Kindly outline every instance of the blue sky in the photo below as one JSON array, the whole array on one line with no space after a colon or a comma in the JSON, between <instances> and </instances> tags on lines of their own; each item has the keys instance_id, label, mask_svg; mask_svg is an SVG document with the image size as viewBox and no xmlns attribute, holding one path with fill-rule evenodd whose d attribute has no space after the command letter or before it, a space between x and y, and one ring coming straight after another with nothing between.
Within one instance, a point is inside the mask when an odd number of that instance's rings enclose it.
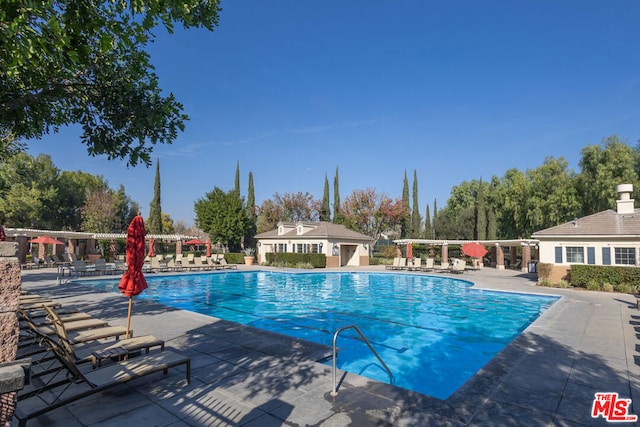
<instances>
[{"instance_id":1,"label":"blue sky","mask_svg":"<svg viewBox=\"0 0 640 427\"><path fill-rule=\"evenodd\" d=\"M190 117L187 128L172 145L156 146L152 159L161 161L162 211L190 225L194 222L193 203L217 186L228 191L233 185L236 162L240 162L242 195L246 195L248 173L253 171L257 204L277 193L308 192L321 200L325 174L329 177L333 204L333 176L339 166L341 199L345 199L354 189L373 188L394 198L401 197L404 170L408 173L411 187L414 168L418 175L420 212L435 200L443 208L453 186L467 180L500 176L511 167L525 171L540 166L547 156L567 158L572 169L579 171L580 149L615 133L635 146L640 137L640 3L635 0L598 1L584 0L478 1L362 1L236 0L223 2L219 27L213 32L193 29L168 35L161 29L149 50L163 89L174 93ZM79 138L79 130L73 127L29 143L30 154L49 153L58 168L103 175L114 189L122 184L147 217L153 190L155 167L126 168L125 162L89 157Z\"/></svg>"}]
</instances>

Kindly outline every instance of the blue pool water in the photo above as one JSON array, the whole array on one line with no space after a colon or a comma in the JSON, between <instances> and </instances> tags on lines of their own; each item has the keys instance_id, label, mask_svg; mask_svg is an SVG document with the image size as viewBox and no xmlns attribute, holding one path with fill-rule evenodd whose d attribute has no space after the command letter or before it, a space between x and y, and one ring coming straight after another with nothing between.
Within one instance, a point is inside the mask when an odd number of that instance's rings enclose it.
<instances>
[{"instance_id":1,"label":"blue pool water","mask_svg":"<svg viewBox=\"0 0 640 427\"><path fill-rule=\"evenodd\" d=\"M357 324L393 372L395 385L439 398L444 400L473 375L549 307L558 298L542 296L471 289L472 283L454 278L407 274L363 273L226 272L209 274L147 277L149 288L135 298L150 299L169 306L192 311L332 346L333 333L343 325ZM389 377L363 342L357 339L356 331L348 330L340 334L338 365L341 369L388 383ZM118 280L94 280L81 282L102 290L117 292Z\"/></svg>"}]
</instances>

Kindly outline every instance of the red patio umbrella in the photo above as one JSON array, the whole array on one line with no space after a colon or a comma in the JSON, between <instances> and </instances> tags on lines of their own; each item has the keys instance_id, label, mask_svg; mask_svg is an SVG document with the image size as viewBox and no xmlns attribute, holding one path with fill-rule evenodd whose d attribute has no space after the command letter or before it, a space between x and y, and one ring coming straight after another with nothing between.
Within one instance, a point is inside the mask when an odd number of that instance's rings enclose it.
<instances>
[{"instance_id":1,"label":"red patio umbrella","mask_svg":"<svg viewBox=\"0 0 640 427\"><path fill-rule=\"evenodd\" d=\"M206 258L211 257L211 244L210 240L207 240L206 245Z\"/></svg>"},{"instance_id":2,"label":"red patio umbrella","mask_svg":"<svg viewBox=\"0 0 640 427\"><path fill-rule=\"evenodd\" d=\"M477 258L481 258L487 253L487 249L483 246L478 243L473 242L464 244L461 248L464 253L468 256Z\"/></svg>"},{"instance_id":3,"label":"red patio umbrella","mask_svg":"<svg viewBox=\"0 0 640 427\"><path fill-rule=\"evenodd\" d=\"M64 243L49 236L41 236L36 238L28 241L31 243L49 244L58 245L64 245Z\"/></svg>"},{"instance_id":4,"label":"red patio umbrella","mask_svg":"<svg viewBox=\"0 0 640 427\"><path fill-rule=\"evenodd\" d=\"M147 256L151 258L155 256L155 242L154 238L150 238L149 245L149 251L147 255Z\"/></svg>"},{"instance_id":5,"label":"red patio umbrella","mask_svg":"<svg viewBox=\"0 0 640 427\"><path fill-rule=\"evenodd\" d=\"M188 245L205 245L206 243L198 239L193 239L188 241L187 241L183 244Z\"/></svg>"},{"instance_id":6,"label":"red patio umbrella","mask_svg":"<svg viewBox=\"0 0 640 427\"><path fill-rule=\"evenodd\" d=\"M133 302L132 297L139 294L147 288L147 283L142 271L145 255L145 237L146 233L142 216L138 215L132 221L127 230L126 248L127 268L120 281L119 288L122 293L129 298L129 303L127 319L127 333L126 337L128 338L130 334L130 325L132 306Z\"/></svg>"},{"instance_id":7,"label":"red patio umbrella","mask_svg":"<svg viewBox=\"0 0 640 427\"><path fill-rule=\"evenodd\" d=\"M412 259L413 258L412 253L412 242L409 242L407 245L406 256L408 259Z\"/></svg>"}]
</instances>

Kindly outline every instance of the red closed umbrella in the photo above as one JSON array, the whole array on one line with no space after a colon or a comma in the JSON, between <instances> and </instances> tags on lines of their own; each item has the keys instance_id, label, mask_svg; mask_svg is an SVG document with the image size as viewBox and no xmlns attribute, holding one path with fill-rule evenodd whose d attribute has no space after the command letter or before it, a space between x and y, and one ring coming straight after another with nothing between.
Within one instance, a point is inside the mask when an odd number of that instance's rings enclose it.
<instances>
[{"instance_id":1,"label":"red closed umbrella","mask_svg":"<svg viewBox=\"0 0 640 427\"><path fill-rule=\"evenodd\" d=\"M150 238L149 245L149 251L147 255L147 256L151 258L155 256L155 242L154 238Z\"/></svg>"},{"instance_id":2,"label":"red closed umbrella","mask_svg":"<svg viewBox=\"0 0 640 427\"><path fill-rule=\"evenodd\" d=\"M412 259L413 258L412 251L412 242L409 242L407 245L406 256L408 259Z\"/></svg>"},{"instance_id":3,"label":"red closed umbrella","mask_svg":"<svg viewBox=\"0 0 640 427\"><path fill-rule=\"evenodd\" d=\"M145 255L145 237L146 233L142 216L138 215L132 221L127 230L126 248L127 268L122 277L119 284L119 288L122 293L129 298L129 303L127 321L127 339L129 336L130 325L132 306L132 297L138 295L147 288L147 283L142 271Z\"/></svg>"},{"instance_id":4,"label":"red closed umbrella","mask_svg":"<svg viewBox=\"0 0 640 427\"><path fill-rule=\"evenodd\" d=\"M473 242L462 245L461 250L468 256L477 258L481 258L487 253L487 249L483 246L478 243Z\"/></svg>"},{"instance_id":5,"label":"red closed umbrella","mask_svg":"<svg viewBox=\"0 0 640 427\"><path fill-rule=\"evenodd\" d=\"M206 245L206 258L211 257L211 244L210 240L207 240Z\"/></svg>"}]
</instances>

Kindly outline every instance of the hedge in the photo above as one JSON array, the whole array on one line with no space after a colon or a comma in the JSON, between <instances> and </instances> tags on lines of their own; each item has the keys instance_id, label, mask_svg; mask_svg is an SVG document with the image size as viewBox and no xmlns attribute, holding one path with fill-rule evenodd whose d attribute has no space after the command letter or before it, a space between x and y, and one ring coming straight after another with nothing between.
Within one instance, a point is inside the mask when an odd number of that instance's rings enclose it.
<instances>
[{"instance_id":1,"label":"hedge","mask_svg":"<svg viewBox=\"0 0 640 427\"><path fill-rule=\"evenodd\" d=\"M294 253L278 252L276 253L266 253L266 260L268 264L272 264L297 265L301 263L306 263L311 265L315 268L322 268L326 267L326 254L302 253Z\"/></svg>"},{"instance_id":2,"label":"hedge","mask_svg":"<svg viewBox=\"0 0 640 427\"><path fill-rule=\"evenodd\" d=\"M609 266L579 265L571 265L570 280L572 285L575 286L587 288L590 283L594 283L603 284L607 283L613 285L614 287L622 285L628 285L632 287L637 287L640 282L640 268L631 267Z\"/></svg>"}]
</instances>

